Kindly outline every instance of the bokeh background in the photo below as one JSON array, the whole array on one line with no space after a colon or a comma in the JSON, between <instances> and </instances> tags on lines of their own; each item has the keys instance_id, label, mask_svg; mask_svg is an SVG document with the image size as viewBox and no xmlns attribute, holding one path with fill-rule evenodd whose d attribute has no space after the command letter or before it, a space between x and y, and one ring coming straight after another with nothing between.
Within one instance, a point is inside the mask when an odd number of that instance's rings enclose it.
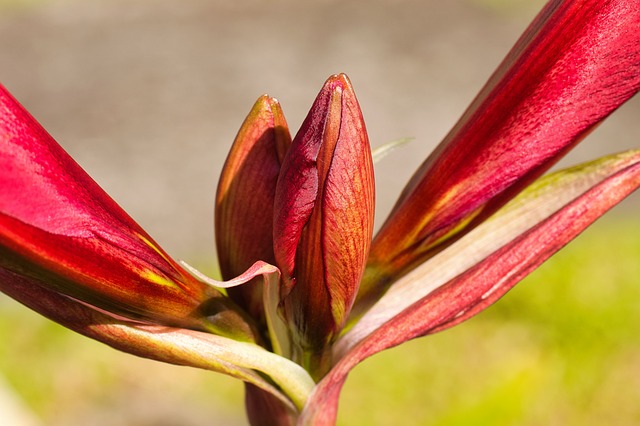
<instances>
[{"instance_id":1,"label":"bokeh background","mask_svg":"<svg viewBox=\"0 0 640 426\"><path fill-rule=\"evenodd\" d=\"M224 159L239 126L256 98L266 92L280 99L292 131L296 130L325 79L332 73L347 72L361 103L373 147L407 136L414 139L376 165L378 202L376 219L380 224L409 176L448 131L543 3L539 0L313 0L209 0L0 0L0 80L80 163L168 252L214 275L216 270L212 225L213 194ZM342 396L340 425L416 424L421 425L625 425L640 424L640 343L636 332L640 324L640 266L639 197L634 195L491 309L456 329L392 349L365 362L352 373ZM0 420L20 411L24 418L11 417L10 425L244 425L241 384L218 375L136 359L66 331L0 295ZM561 163L572 164L638 145L640 101L636 98L620 109Z\"/></svg>"}]
</instances>

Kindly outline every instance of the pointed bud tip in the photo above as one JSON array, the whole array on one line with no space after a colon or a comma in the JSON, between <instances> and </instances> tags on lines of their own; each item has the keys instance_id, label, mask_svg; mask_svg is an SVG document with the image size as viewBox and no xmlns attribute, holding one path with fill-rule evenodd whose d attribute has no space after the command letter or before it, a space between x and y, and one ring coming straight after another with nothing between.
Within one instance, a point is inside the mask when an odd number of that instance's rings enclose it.
<instances>
[{"instance_id":1,"label":"pointed bud tip","mask_svg":"<svg viewBox=\"0 0 640 426\"><path fill-rule=\"evenodd\" d=\"M329 77L326 81L324 87L325 88L332 91L336 90L353 92L352 84L351 84L350 80L347 75L343 73L338 73L340 74L335 74Z\"/></svg>"},{"instance_id":2,"label":"pointed bud tip","mask_svg":"<svg viewBox=\"0 0 640 426\"><path fill-rule=\"evenodd\" d=\"M263 94L257 99L256 104L262 106L266 108L280 108L280 104L277 98L271 96L265 93L266 94Z\"/></svg>"},{"instance_id":3,"label":"pointed bud tip","mask_svg":"<svg viewBox=\"0 0 640 426\"><path fill-rule=\"evenodd\" d=\"M267 94L263 94L257 99L252 108L252 109L247 117L255 120L259 115L270 122L273 121L273 116L282 116L282 109L278 100L275 98Z\"/></svg>"}]
</instances>

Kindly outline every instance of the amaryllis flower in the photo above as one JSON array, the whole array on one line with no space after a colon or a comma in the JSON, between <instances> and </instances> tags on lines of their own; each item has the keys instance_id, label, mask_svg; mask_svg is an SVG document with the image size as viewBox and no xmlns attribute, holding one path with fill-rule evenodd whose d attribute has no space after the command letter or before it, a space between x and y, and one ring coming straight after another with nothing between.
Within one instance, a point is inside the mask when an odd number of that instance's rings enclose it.
<instances>
[{"instance_id":1,"label":"amaryllis flower","mask_svg":"<svg viewBox=\"0 0 640 426\"><path fill-rule=\"evenodd\" d=\"M335 421L340 390L350 370L365 358L402 342L449 328L485 309L604 213L640 186L640 149L616 154L547 175L543 174L599 123L640 89L640 9L634 0L550 1L533 22L450 133L413 176L378 233L372 238L374 194L372 156L362 114L351 83L343 73L327 79L301 128L292 140L279 102L266 95L259 98L240 129L224 167L216 197L215 227L222 281L214 280L171 258L79 167L1 85L0 90L0 291L72 330L127 352L152 359L221 372L245 381L247 414L252 425L332 425Z\"/></svg>"}]
</instances>

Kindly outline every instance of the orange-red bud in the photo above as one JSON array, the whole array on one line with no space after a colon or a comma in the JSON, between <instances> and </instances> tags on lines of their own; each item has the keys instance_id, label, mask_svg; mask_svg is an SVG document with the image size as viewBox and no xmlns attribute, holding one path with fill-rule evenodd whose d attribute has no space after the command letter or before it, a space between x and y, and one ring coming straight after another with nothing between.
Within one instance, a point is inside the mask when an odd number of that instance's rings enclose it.
<instances>
[{"instance_id":1,"label":"orange-red bud","mask_svg":"<svg viewBox=\"0 0 640 426\"><path fill-rule=\"evenodd\" d=\"M240 129L225 163L217 189L215 215L215 228L218 257L223 278L228 280L241 274L258 260L275 263L272 240L273 206L276 185L282 161L291 143L288 127L277 99L264 95L257 100ZM255 318L264 321L261 277L249 283L228 289L229 296L248 311Z\"/></svg>"}]
</instances>

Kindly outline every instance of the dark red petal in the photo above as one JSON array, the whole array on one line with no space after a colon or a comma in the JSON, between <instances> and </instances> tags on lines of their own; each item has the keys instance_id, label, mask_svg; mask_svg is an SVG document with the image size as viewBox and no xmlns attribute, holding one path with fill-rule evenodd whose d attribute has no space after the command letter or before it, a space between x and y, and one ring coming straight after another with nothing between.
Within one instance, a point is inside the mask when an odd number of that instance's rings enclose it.
<instances>
[{"instance_id":1,"label":"dark red petal","mask_svg":"<svg viewBox=\"0 0 640 426\"><path fill-rule=\"evenodd\" d=\"M392 281L479 223L545 171L577 143L598 123L638 91L640 84L640 10L636 1L624 0L571 2L555 0L548 4L527 30L452 131L413 176L372 245L370 265L361 289L361 312L379 297Z\"/></svg>"}]
</instances>

